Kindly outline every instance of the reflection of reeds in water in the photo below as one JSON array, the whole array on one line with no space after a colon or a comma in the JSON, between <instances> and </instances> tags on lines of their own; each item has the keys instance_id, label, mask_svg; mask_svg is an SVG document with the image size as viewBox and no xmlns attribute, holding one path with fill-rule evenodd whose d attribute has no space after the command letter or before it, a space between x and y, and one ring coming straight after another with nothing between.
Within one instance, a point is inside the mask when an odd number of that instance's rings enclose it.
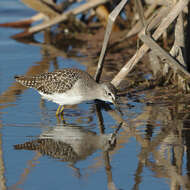
<instances>
[{"instance_id":1,"label":"reflection of reeds in water","mask_svg":"<svg viewBox=\"0 0 190 190\"><path fill-rule=\"evenodd\" d=\"M37 164L32 162L36 161L41 155L46 155L52 158L67 162L74 172L74 174L77 178L81 176L80 170L75 167L75 163L80 160L85 160L89 156L98 150L102 150L104 154L103 155L106 172L108 180L108 189L116 189L112 179L111 165L109 159L109 152L115 148L116 142L116 136L121 126L119 125L115 132L110 134L101 134L99 135L89 130L82 127L68 125L64 124L65 125L60 125L43 132L38 139L27 142L13 146L18 150L32 150L37 152L36 156L32 160L28 161L28 168L26 168L17 183L12 186L12 187L16 188L25 181L27 176L32 168ZM101 165L96 165L95 167L99 167ZM88 167L89 169L94 167ZM102 161L101 164L102 167Z\"/></svg>"},{"instance_id":2,"label":"reflection of reeds in water","mask_svg":"<svg viewBox=\"0 0 190 190\"><path fill-rule=\"evenodd\" d=\"M139 160L137 168L135 175L135 183L133 189L138 189L139 184L143 181L142 177L143 168L146 167L152 171L156 177L162 178L170 180L170 185L171 189L181 189L179 188L188 189L189 187L189 183L183 175L182 168L183 164L184 150L184 141L185 139L183 133L187 135L187 131L184 131L184 120L187 116L180 114L185 112L183 111L185 104L178 103L179 99L176 101L172 100L170 95L166 96L165 92L164 95L165 101L160 98L162 94L160 90L158 90L158 95L156 95L156 91L154 89L154 94L152 98L149 92L147 95L150 97L147 97L149 101L153 100L154 104L150 106L145 107L144 111L136 118L131 122L135 124L134 127L139 127L138 121L145 121L143 128L145 124L146 129L144 129L144 135L141 135L135 132L131 136L135 136L137 141L141 146L141 150L138 156ZM188 163L190 158L190 157L186 157ZM157 100L159 104L156 103Z\"/></svg>"},{"instance_id":3,"label":"reflection of reeds in water","mask_svg":"<svg viewBox=\"0 0 190 190\"><path fill-rule=\"evenodd\" d=\"M138 186L143 182L142 173L144 168L148 168L157 177L168 181L169 179L171 189L179 189L180 186L184 189L188 189L188 182L182 172L183 158L185 154L188 165L190 160L189 153L189 135L187 129L185 132L184 128L189 128L188 112L186 118L186 125L184 126L184 116L179 113L183 112L183 106L178 104L174 105L167 102L167 106L161 106L156 104L145 106L141 113L136 118L128 119L128 123L123 122L122 126L122 130L117 140L118 146L110 153L114 154L120 148L122 152L122 148L131 137L135 137L137 142L140 144L141 149L138 155L138 161L137 168L134 175L134 184L133 189L138 189ZM94 152L99 149L106 150L109 144L109 135L101 134L103 135L98 135L84 128L67 126L59 126L47 131L46 131L36 140L18 146L17 148L29 149L36 150L41 153L61 160L73 163L85 159ZM107 112L116 120L121 122L121 118L117 117L112 109ZM99 159L96 163L95 167L89 166L91 169L99 166ZM110 184L112 184L112 176L110 172L108 175L111 180ZM144 133L138 133L142 126ZM109 171L109 161L106 167L108 173ZM73 165L71 165L72 169L79 173ZM187 177L188 179L189 168L187 165ZM184 147L184 140L186 143L186 147ZM105 159L106 161L106 153L104 152ZM62 152L56 151L63 149ZM48 146L52 147L48 150ZM68 154L69 150L71 154Z\"/></svg>"}]
</instances>

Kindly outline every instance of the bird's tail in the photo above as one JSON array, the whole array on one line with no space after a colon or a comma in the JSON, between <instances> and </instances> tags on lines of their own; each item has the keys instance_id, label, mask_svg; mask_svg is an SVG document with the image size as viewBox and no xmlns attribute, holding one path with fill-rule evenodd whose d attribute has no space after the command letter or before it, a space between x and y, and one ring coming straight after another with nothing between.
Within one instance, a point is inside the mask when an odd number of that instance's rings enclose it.
<instances>
[{"instance_id":1,"label":"bird's tail","mask_svg":"<svg viewBox=\"0 0 190 190\"><path fill-rule=\"evenodd\" d=\"M36 82L35 78L32 77L18 76L17 75L13 78L15 78L15 80L24 86L31 88L36 88L37 84L37 80Z\"/></svg>"},{"instance_id":2,"label":"bird's tail","mask_svg":"<svg viewBox=\"0 0 190 190\"><path fill-rule=\"evenodd\" d=\"M38 144L34 141L30 141L32 142L27 142L23 144L18 144L14 145L14 149L19 150L36 150L38 146Z\"/></svg>"}]
</instances>

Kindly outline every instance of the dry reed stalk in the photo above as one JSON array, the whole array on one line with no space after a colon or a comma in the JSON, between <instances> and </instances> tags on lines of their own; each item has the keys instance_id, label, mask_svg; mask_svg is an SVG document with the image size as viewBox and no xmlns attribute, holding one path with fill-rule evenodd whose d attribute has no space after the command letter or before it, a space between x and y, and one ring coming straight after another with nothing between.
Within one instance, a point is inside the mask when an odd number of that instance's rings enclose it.
<instances>
[{"instance_id":1,"label":"dry reed stalk","mask_svg":"<svg viewBox=\"0 0 190 190\"><path fill-rule=\"evenodd\" d=\"M155 40L157 40L167 28L181 12L187 6L189 2L189 0L181 0L176 3L166 17L162 20L160 25L159 26L152 35ZM112 81L113 85L118 86L121 82L133 68L136 64L144 55L149 49L149 48L147 45L143 44L133 57L126 63L120 71L114 78ZM154 22L154 19L153 20Z\"/></svg>"},{"instance_id":2,"label":"dry reed stalk","mask_svg":"<svg viewBox=\"0 0 190 190\"><path fill-rule=\"evenodd\" d=\"M125 4L126 4L128 0L122 0L114 9L109 15L108 17L108 21L105 33L104 40L102 47L101 53L99 58L98 65L96 70L95 77L94 77L97 82L99 82L101 75L103 67L103 61L105 54L108 43L111 33L113 25L117 17L123 8Z\"/></svg>"}]
</instances>

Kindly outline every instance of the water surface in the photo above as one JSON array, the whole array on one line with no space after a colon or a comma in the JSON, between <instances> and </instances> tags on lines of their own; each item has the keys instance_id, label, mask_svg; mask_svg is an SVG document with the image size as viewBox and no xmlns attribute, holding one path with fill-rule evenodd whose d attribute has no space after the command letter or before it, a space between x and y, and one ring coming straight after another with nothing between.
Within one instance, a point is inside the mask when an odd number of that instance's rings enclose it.
<instances>
[{"instance_id":1,"label":"water surface","mask_svg":"<svg viewBox=\"0 0 190 190\"><path fill-rule=\"evenodd\" d=\"M32 75L58 68L75 67L85 70L87 66L74 59L62 56L50 57L43 46L21 43L9 38L21 30L9 28L0 28L0 133L0 179L1 189L71 189L149 189L158 190L188 188L190 171L189 106L182 96L178 99L171 98L163 91L138 91L132 97L127 94L120 97L120 106L123 113L122 117L110 103L105 107L100 103L92 101L66 108L64 112L64 123L58 120L55 116L57 105L50 102L44 102L36 91L21 86L14 81L14 75L19 74L25 74ZM0 0L0 22L12 22L35 14L32 10L26 7L19 0ZM43 41L43 33L36 36L39 41ZM102 114L103 120L101 124L98 114ZM147 103L147 99L153 101ZM121 129L117 128L121 123Z\"/></svg>"}]
</instances>

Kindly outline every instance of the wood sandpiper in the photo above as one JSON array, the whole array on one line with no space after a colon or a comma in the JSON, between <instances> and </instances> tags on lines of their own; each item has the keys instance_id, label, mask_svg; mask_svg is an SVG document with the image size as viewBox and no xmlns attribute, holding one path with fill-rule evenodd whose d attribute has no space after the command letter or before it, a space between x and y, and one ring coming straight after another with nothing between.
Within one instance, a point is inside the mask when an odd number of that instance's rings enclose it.
<instances>
[{"instance_id":1,"label":"wood sandpiper","mask_svg":"<svg viewBox=\"0 0 190 190\"><path fill-rule=\"evenodd\" d=\"M42 74L35 76L15 76L16 81L27 87L36 89L40 94L43 98L56 103L60 105L59 106L56 112L56 116L62 113L65 105L71 105L78 104L84 101L94 100L97 99L110 102L114 104L116 103L116 88L112 84L107 82L105 83L97 83L87 72L74 68L66 68L62 70L57 70L53 72L42 73Z\"/></svg>"}]
</instances>

